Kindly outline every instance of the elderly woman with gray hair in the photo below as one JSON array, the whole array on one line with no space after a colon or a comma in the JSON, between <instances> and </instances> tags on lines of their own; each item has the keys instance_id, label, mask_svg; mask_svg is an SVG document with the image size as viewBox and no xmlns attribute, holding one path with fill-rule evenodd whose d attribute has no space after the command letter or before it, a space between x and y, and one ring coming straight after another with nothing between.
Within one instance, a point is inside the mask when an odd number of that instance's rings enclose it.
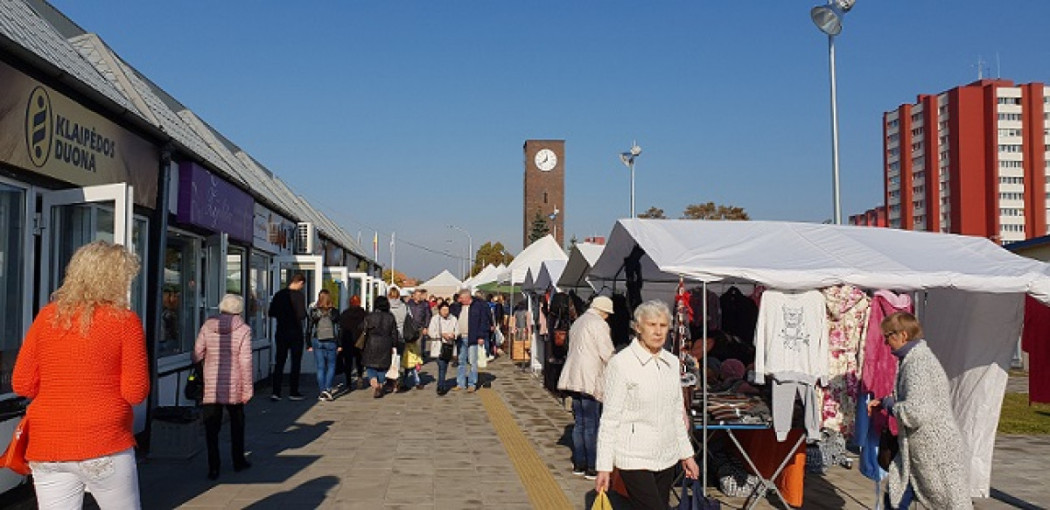
<instances>
[{"instance_id":1,"label":"elderly woman with gray hair","mask_svg":"<svg viewBox=\"0 0 1050 510\"><path fill-rule=\"evenodd\" d=\"M690 441L680 380L680 369L678 357L663 349L670 326L670 310L664 302L653 300L642 304L634 311L634 325L637 335L630 345L611 358L605 370L604 403L597 440L597 470L596 489L599 493L608 489L613 467L618 468L633 506L640 509L667 509L677 463L681 464L688 478L698 479L699 470Z\"/></svg>"},{"instance_id":2,"label":"elderly woman with gray hair","mask_svg":"<svg viewBox=\"0 0 1050 510\"><path fill-rule=\"evenodd\" d=\"M215 480L219 474L220 462L218 439L224 407L229 414L231 430L232 461L234 471L240 471L251 467L244 454L244 405L253 397L251 330L241 317L245 304L242 297L227 293L219 304L220 314L205 321L197 337L193 354L194 361L203 363L204 390L203 395L203 413L206 431L206 441L208 453L208 479Z\"/></svg>"},{"instance_id":3,"label":"elderly woman with gray hair","mask_svg":"<svg viewBox=\"0 0 1050 510\"><path fill-rule=\"evenodd\" d=\"M950 404L949 383L945 372L936 357L926 344L920 323L911 313L897 312L886 317L881 323L882 335L899 363L893 394L869 402L868 409L870 415L873 409L884 408L897 419L899 430L898 441L900 448L889 469L888 507L895 509L907 509L915 497L928 508L951 510L973 508L964 479L962 439Z\"/></svg>"}]
</instances>

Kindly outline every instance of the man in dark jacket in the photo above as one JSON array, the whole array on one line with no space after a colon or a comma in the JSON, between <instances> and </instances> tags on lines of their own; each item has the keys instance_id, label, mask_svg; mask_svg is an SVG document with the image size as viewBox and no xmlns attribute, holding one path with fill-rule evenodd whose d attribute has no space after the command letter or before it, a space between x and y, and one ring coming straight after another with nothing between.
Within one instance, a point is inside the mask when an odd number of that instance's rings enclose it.
<instances>
[{"instance_id":1,"label":"man in dark jacket","mask_svg":"<svg viewBox=\"0 0 1050 510\"><path fill-rule=\"evenodd\" d=\"M340 354L343 358L343 363L346 379L346 385L349 390L354 390L352 375L352 368L357 367L357 378L358 386L363 387L364 375L364 368L362 363L361 350L354 345L362 332L365 318L367 313L360 305L360 296L355 295L350 298L349 307L339 315L340 332L342 336L341 340L342 350Z\"/></svg>"},{"instance_id":2,"label":"man in dark jacket","mask_svg":"<svg viewBox=\"0 0 1050 510\"><path fill-rule=\"evenodd\" d=\"M290 386L289 400L302 400L303 396L299 393L299 380L304 339L303 321L306 316L306 303L302 289L305 284L305 275L297 272L292 277L287 287L277 292L272 298L268 312L269 317L276 319L276 326L274 335L276 354L271 400L278 402L281 398L281 389L285 362L291 351Z\"/></svg>"},{"instance_id":3,"label":"man in dark jacket","mask_svg":"<svg viewBox=\"0 0 1050 510\"><path fill-rule=\"evenodd\" d=\"M459 362L457 370L457 385L454 389L459 390L466 387L468 392L472 393L476 390L478 379L477 363L479 352L483 347L491 331L490 310L486 301L473 299L468 289L459 291L458 302L452 305L451 312L457 317L460 336L458 340L459 356ZM469 379L467 372L467 363L470 364Z\"/></svg>"}]
</instances>

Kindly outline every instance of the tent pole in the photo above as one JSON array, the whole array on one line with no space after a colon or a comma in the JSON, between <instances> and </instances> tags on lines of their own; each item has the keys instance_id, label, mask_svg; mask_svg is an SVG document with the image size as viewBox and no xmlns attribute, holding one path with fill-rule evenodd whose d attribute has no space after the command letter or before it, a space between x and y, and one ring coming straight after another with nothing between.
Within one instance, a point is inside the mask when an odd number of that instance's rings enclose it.
<instances>
[{"instance_id":1,"label":"tent pole","mask_svg":"<svg viewBox=\"0 0 1050 510\"><path fill-rule=\"evenodd\" d=\"M700 369L702 376L702 427L703 453L701 479L702 494L706 499L707 495L708 467L708 418L706 409L708 405L707 357L707 345L706 345L708 333L707 326L708 309L707 294L707 283L705 280L702 285L702 335L700 341L704 342L703 350L702 363Z\"/></svg>"}]
</instances>

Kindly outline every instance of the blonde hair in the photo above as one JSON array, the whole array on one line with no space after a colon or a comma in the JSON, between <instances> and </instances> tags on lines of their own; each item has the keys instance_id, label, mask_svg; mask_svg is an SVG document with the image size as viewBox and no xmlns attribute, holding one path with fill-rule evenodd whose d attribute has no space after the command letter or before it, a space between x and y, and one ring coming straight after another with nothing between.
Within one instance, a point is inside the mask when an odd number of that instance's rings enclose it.
<instances>
[{"instance_id":1,"label":"blonde hair","mask_svg":"<svg viewBox=\"0 0 1050 510\"><path fill-rule=\"evenodd\" d=\"M81 247L75 252L66 268L65 277L61 287L52 294L52 300L56 307L53 324L57 328L67 330L71 328L73 316L80 315L80 334L86 334L90 326L96 308L103 306L124 310L129 308L129 289L132 281L140 269L139 258L122 245L101 241L96 241Z\"/></svg>"}]
</instances>

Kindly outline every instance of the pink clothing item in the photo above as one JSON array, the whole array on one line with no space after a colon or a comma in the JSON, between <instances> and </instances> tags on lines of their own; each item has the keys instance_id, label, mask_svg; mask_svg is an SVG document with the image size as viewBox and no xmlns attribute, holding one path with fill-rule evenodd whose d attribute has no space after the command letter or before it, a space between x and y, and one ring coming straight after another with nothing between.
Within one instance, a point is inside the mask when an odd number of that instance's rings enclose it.
<instances>
[{"instance_id":1,"label":"pink clothing item","mask_svg":"<svg viewBox=\"0 0 1050 510\"><path fill-rule=\"evenodd\" d=\"M889 395L893 392L898 365L897 360L882 336L881 323L885 317L896 312L913 312L912 297L908 294L896 294L888 290L879 290L874 294L863 353L860 391L870 394L875 398L882 398ZM884 410L872 414L873 425L876 432L881 432L889 417ZM890 426L894 433L897 433L895 422L891 421Z\"/></svg>"},{"instance_id":2,"label":"pink clothing item","mask_svg":"<svg viewBox=\"0 0 1050 510\"><path fill-rule=\"evenodd\" d=\"M203 361L204 391L203 404L236 404L247 403L253 396L252 353L251 344L251 329L239 315L222 314L205 321L196 340L193 357L195 362Z\"/></svg>"},{"instance_id":3,"label":"pink clothing item","mask_svg":"<svg viewBox=\"0 0 1050 510\"><path fill-rule=\"evenodd\" d=\"M861 341L865 336L870 308L870 299L862 289L849 285L825 288L823 292L827 304L829 333L829 354L828 377L829 385L825 388L818 388L818 396L822 404L821 423L823 428L837 431L848 439L854 436L859 369L858 354Z\"/></svg>"}]
</instances>

